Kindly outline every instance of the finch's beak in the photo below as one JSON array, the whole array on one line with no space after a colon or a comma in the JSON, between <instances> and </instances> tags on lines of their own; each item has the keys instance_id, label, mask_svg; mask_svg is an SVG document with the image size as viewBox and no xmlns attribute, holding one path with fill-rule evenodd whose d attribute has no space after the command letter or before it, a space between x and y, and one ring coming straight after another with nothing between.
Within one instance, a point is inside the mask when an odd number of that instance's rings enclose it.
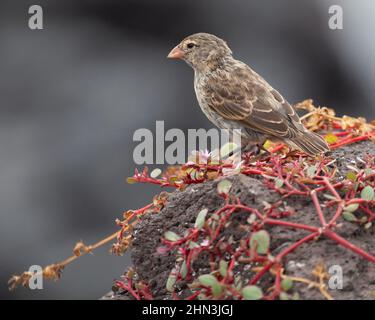
<instances>
[{"instance_id":1,"label":"finch's beak","mask_svg":"<svg viewBox=\"0 0 375 320\"><path fill-rule=\"evenodd\" d=\"M179 59L183 58L185 54L184 51L182 51L177 45L176 47L172 49L170 53L168 54L167 58L175 59Z\"/></svg>"}]
</instances>

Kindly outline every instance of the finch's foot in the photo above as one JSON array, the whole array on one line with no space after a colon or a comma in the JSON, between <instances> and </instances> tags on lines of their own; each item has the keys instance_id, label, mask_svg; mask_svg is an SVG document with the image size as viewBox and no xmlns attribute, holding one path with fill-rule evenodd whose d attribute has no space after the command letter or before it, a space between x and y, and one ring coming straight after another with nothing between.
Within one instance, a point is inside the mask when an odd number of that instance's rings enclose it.
<instances>
[{"instance_id":1,"label":"finch's foot","mask_svg":"<svg viewBox=\"0 0 375 320\"><path fill-rule=\"evenodd\" d=\"M258 155L260 153L261 149L258 144L247 144L243 146L242 145L241 150L242 154L249 154Z\"/></svg>"},{"instance_id":2,"label":"finch's foot","mask_svg":"<svg viewBox=\"0 0 375 320\"><path fill-rule=\"evenodd\" d=\"M256 144L254 145L247 145L241 148L242 155L242 159L246 162L248 163L250 162L254 162L259 160L265 156L267 156L271 154L264 148L263 144Z\"/></svg>"}]
</instances>

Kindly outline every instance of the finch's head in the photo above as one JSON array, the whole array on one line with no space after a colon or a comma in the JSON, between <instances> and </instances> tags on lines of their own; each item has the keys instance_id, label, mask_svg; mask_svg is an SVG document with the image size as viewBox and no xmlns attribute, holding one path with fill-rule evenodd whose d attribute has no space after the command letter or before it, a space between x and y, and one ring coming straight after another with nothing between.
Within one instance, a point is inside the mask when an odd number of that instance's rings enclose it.
<instances>
[{"instance_id":1,"label":"finch's head","mask_svg":"<svg viewBox=\"0 0 375 320\"><path fill-rule=\"evenodd\" d=\"M206 33L198 33L187 37L184 39L169 53L168 58L181 59L185 61L194 69L198 71L202 71L216 66L222 62L227 57L231 57L232 52L225 41L213 35Z\"/></svg>"}]
</instances>

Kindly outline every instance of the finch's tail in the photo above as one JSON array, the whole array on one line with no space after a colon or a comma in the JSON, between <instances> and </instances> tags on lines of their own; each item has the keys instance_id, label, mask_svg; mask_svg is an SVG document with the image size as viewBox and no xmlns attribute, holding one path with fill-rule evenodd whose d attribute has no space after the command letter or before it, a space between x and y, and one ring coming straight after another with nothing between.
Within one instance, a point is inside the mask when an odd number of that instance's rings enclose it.
<instances>
[{"instance_id":1,"label":"finch's tail","mask_svg":"<svg viewBox=\"0 0 375 320\"><path fill-rule=\"evenodd\" d=\"M311 156L325 152L329 151L330 149L326 141L318 134L307 130L303 132L302 132L295 138L291 140L289 140L289 144L297 149L298 149L306 153Z\"/></svg>"}]
</instances>

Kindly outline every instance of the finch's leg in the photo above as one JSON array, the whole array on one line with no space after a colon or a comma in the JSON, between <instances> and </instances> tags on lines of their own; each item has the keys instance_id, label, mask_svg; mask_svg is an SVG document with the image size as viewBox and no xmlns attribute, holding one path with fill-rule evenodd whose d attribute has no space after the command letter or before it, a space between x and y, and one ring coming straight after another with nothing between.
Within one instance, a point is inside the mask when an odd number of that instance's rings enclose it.
<instances>
[{"instance_id":1,"label":"finch's leg","mask_svg":"<svg viewBox=\"0 0 375 320\"><path fill-rule=\"evenodd\" d=\"M256 155L260 153L261 149L260 149L258 144L246 144L241 147L241 152L244 154L252 154Z\"/></svg>"},{"instance_id":2,"label":"finch's leg","mask_svg":"<svg viewBox=\"0 0 375 320\"><path fill-rule=\"evenodd\" d=\"M255 144L253 143L248 143L243 145L241 149L241 151L243 155L244 160L247 161L253 162L258 160L262 158L263 156L268 155L270 154L263 146L266 140L266 138L264 138Z\"/></svg>"}]
</instances>

